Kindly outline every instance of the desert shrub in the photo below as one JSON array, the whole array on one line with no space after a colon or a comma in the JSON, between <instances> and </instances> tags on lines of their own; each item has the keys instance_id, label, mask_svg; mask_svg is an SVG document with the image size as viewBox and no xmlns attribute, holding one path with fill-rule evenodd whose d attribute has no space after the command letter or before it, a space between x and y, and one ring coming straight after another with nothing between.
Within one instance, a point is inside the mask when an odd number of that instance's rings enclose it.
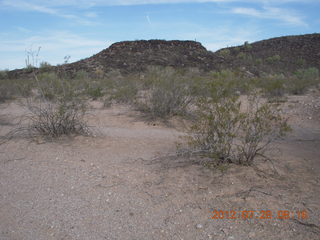
<instances>
[{"instance_id":1,"label":"desert shrub","mask_svg":"<svg viewBox=\"0 0 320 240\"><path fill-rule=\"evenodd\" d=\"M247 56L246 53L242 52L240 52L237 54L237 58L242 59L242 60L246 59Z\"/></svg>"},{"instance_id":2,"label":"desert shrub","mask_svg":"<svg viewBox=\"0 0 320 240\"><path fill-rule=\"evenodd\" d=\"M255 62L257 65L261 65L263 62L264 61L260 58L257 58L255 61Z\"/></svg>"},{"instance_id":3,"label":"desert shrub","mask_svg":"<svg viewBox=\"0 0 320 240\"><path fill-rule=\"evenodd\" d=\"M280 55L274 55L266 58L266 62L272 64L279 62L281 59Z\"/></svg>"},{"instance_id":4,"label":"desert shrub","mask_svg":"<svg viewBox=\"0 0 320 240\"><path fill-rule=\"evenodd\" d=\"M312 68L298 70L293 77L289 79L288 86L288 91L293 94L301 94L305 93L308 88L318 85L320 82L319 74L319 70L317 68L311 67Z\"/></svg>"},{"instance_id":5,"label":"desert shrub","mask_svg":"<svg viewBox=\"0 0 320 240\"><path fill-rule=\"evenodd\" d=\"M0 70L0 80L5 79L9 78L8 77L8 70Z\"/></svg>"},{"instance_id":6,"label":"desert shrub","mask_svg":"<svg viewBox=\"0 0 320 240\"><path fill-rule=\"evenodd\" d=\"M301 58L299 58L296 60L296 64L300 66L301 67L305 65L306 63L305 59Z\"/></svg>"},{"instance_id":7,"label":"desert shrub","mask_svg":"<svg viewBox=\"0 0 320 240\"><path fill-rule=\"evenodd\" d=\"M230 54L230 50L228 49L223 49L219 51L219 55L223 57L228 57Z\"/></svg>"},{"instance_id":8,"label":"desert shrub","mask_svg":"<svg viewBox=\"0 0 320 240\"><path fill-rule=\"evenodd\" d=\"M232 98L231 96L229 88L221 88L220 83L214 82L210 88L212 95L209 97L204 97L199 99L197 103L198 110L197 113L197 119L191 129L192 135L189 144L197 150L203 151L209 157L218 161L218 163L222 163L232 161L232 148L236 135L237 124L240 119L240 103L237 102L237 98L234 94Z\"/></svg>"},{"instance_id":9,"label":"desert shrub","mask_svg":"<svg viewBox=\"0 0 320 240\"><path fill-rule=\"evenodd\" d=\"M277 106L268 102L260 102L256 93L249 95L248 100L248 108L242 109L243 101L230 90L229 83L221 81L216 81L210 85L211 96L202 98L197 103L197 118L192 127L189 142L193 152L200 152L204 155L214 160L216 164L227 163L231 162L241 164L248 165L252 164L256 156L263 154L267 150L270 143L285 133L288 129L285 119L281 117L279 109Z\"/></svg>"},{"instance_id":10,"label":"desert shrub","mask_svg":"<svg viewBox=\"0 0 320 240\"><path fill-rule=\"evenodd\" d=\"M9 79L0 79L0 102L5 102L6 100L13 99L17 92L16 88Z\"/></svg>"},{"instance_id":11,"label":"desert shrub","mask_svg":"<svg viewBox=\"0 0 320 240\"><path fill-rule=\"evenodd\" d=\"M105 105L107 106L111 104L113 102L117 103L134 104L135 99L138 92L138 84L136 81L132 81L132 79L125 77L120 77L122 78L110 79L110 80L108 84L109 85L109 89L107 89L107 96L105 100Z\"/></svg>"},{"instance_id":12,"label":"desert shrub","mask_svg":"<svg viewBox=\"0 0 320 240\"><path fill-rule=\"evenodd\" d=\"M39 65L39 69L41 72L45 72L50 70L52 66L47 62L45 61L41 62Z\"/></svg>"},{"instance_id":13,"label":"desert shrub","mask_svg":"<svg viewBox=\"0 0 320 240\"><path fill-rule=\"evenodd\" d=\"M48 100L55 101L62 98L67 99L72 99L75 95L79 95L79 91L77 91L77 85L73 83L71 79L66 80L60 77L55 73L53 72L49 72L51 73L42 73L37 76L35 76L36 88L37 93L40 97L45 99Z\"/></svg>"},{"instance_id":14,"label":"desert shrub","mask_svg":"<svg viewBox=\"0 0 320 240\"><path fill-rule=\"evenodd\" d=\"M269 76L261 78L257 80L257 86L261 88L265 96L274 98L275 97L281 97L285 94L286 90L286 85L285 87L286 82L286 78L283 76L279 75L275 75L273 76Z\"/></svg>"},{"instance_id":15,"label":"desert shrub","mask_svg":"<svg viewBox=\"0 0 320 240\"><path fill-rule=\"evenodd\" d=\"M89 87L87 90L87 94L94 100L98 100L96 99L100 98L104 96L103 90L101 86L91 86L93 87Z\"/></svg>"},{"instance_id":16,"label":"desert shrub","mask_svg":"<svg viewBox=\"0 0 320 240\"><path fill-rule=\"evenodd\" d=\"M26 106L30 112L26 117L27 123L28 121L27 131L32 134L39 134L45 136L54 138L62 135L79 134L88 134L88 128L84 118L87 111L86 104L81 92L77 91L72 84L68 80L60 78L55 73L47 73L39 76L34 75L36 83L36 89L37 95L34 96L28 99Z\"/></svg>"},{"instance_id":17,"label":"desert shrub","mask_svg":"<svg viewBox=\"0 0 320 240\"><path fill-rule=\"evenodd\" d=\"M137 103L138 109L149 115L152 118L166 118L171 116L178 115L186 113L187 107L191 101L192 88L188 81L187 81L177 72L166 69L157 73L153 74L151 79L144 80L146 81L144 82L151 85L147 90L142 103L141 101Z\"/></svg>"},{"instance_id":18,"label":"desert shrub","mask_svg":"<svg viewBox=\"0 0 320 240\"><path fill-rule=\"evenodd\" d=\"M39 134L44 136L53 138L58 137L62 135L81 134L83 135L88 134L88 128L84 118L86 111L85 106L77 101L59 101L54 103L46 100L36 101L36 103L34 102L29 103L28 108L31 113L26 117L29 123L28 128L29 133L34 134Z\"/></svg>"},{"instance_id":19,"label":"desert shrub","mask_svg":"<svg viewBox=\"0 0 320 240\"><path fill-rule=\"evenodd\" d=\"M0 103L2 102L6 102L4 101L9 100L14 98L14 92L12 88L10 86L6 85L7 86L3 85L0 85Z\"/></svg>"},{"instance_id":20,"label":"desert shrub","mask_svg":"<svg viewBox=\"0 0 320 240\"><path fill-rule=\"evenodd\" d=\"M75 79L79 80L77 81L82 80L86 80L91 79L90 75L91 74L85 71L81 70L76 72L75 71L74 78Z\"/></svg>"},{"instance_id":21,"label":"desert shrub","mask_svg":"<svg viewBox=\"0 0 320 240\"><path fill-rule=\"evenodd\" d=\"M225 82L226 86L227 84L229 89L233 94L243 94L247 92L253 87L254 81L256 79L246 77L243 71L222 70L218 72L212 72L210 76L210 81L207 82L207 83L203 83L203 87L209 91L209 95L212 94L210 88L208 88L208 82L210 86L212 81L213 82L217 81L218 82Z\"/></svg>"},{"instance_id":22,"label":"desert shrub","mask_svg":"<svg viewBox=\"0 0 320 240\"><path fill-rule=\"evenodd\" d=\"M290 129L285 119L281 116L281 112L277 104L273 104L269 102L263 102L257 93L248 96L248 104L239 122L238 136L235 152L236 160L239 164L248 165L252 164L256 156L263 155L268 148L269 144L279 138L284 136Z\"/></svg>"},{"instance_id":23,"label":"desert shrub","mask_svg":"<svg viewBox=\"0 0 320 240\"><path fill-rule=\"evenodd\" d=\"M104 77L105 73L106 72L102 69L104 68L98 67L97 67L94 72L95 77L99 79L102 79Z\"/></svg>"},{"instance_id":24,"label":"desert shrub","mask_svg":"<svg viewBox=\"0 0 320 240\"><path fill-rule=\"evenodd\" d=\"M240 47L234 47L233 50L236 54L237 53L240 51Z\"/></svg>"},{"instance_id":25,"label":"desert shrub","mask_svg":"<svg viewBox=\"0 0 320 240\"><path fill-rule=\"evenodd\" d=\"M249 50L253 47L252 46L248 41L245 41L244 44L244 48L248 50Z\"/></svg>"},{"instance_id":26,"label":"desert shrub","mask_svg":"<svg viewBox=\"0 0 320 240\"><path fill-rule=\"evenodd\" d=\"M93 100L96 100L103 97L105 95L107 87L104 79L95 79L90 77L78 78L76 77L72 79L71 78L70 82L73 86L74 90L80 93L85 97L87 97Z\"/></svg>"},{"instance_id":27,"label":"desert shrub","mask_svg":"<svg viewBox=\"0 0 320 240\"><path fill-rule=\"evenodd\" d=\"M142 86L141 86L143 90L146 90L152 88L156 83L160 82L164 79L166 79L170 78L175 75L176 77L177 75L177 70L171 67L153 66L149 66L147 69L146 73L141 76L140 79Z\"/></svg>"},{"instance_id":28,"label":"desert shrub","mask_svg":"<svg viewBox=\"0 0 320 240\"><path fill-rule=\"evenodd\" d=\"M30 95L31 91L31 90L33 86L31 81L27 79L0 79L0 102L3 102L7 100L14 99L21 96L25 97Z\"/></svg>"}]
</instances>

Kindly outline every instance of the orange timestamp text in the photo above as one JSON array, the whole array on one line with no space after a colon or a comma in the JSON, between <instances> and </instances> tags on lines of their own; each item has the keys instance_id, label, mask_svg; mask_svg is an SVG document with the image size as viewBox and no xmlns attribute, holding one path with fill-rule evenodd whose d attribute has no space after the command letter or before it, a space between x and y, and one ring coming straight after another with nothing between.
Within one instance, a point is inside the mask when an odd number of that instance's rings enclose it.
<instances>
[{"instance_id":1,"label":"orange timestamp text","mask_svg":"<svg viewBox=\"0 0 320 240\"><path fill-rule=\"evenodd\" d=\"M262 220L275 219L279 219L283 220L290 219L297 219L301 220L310 218L309 217L308 211L304 210L299 211L279 210L274 212L270 210L244 210L240 211L232 210L212 210L214 211L210 211L211 215L211 219L245 219L243 220L252 219L258 219Z\"/></svg>"}]
</instances>

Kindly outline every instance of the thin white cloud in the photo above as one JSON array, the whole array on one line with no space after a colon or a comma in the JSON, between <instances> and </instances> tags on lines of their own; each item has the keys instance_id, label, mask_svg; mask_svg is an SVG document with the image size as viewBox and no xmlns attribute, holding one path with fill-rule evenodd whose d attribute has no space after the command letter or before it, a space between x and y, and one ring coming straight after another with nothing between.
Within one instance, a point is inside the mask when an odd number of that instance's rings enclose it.
<instances>
[{"instance_id":1,"label":"thin white cloud","mask_svg":"<svg viewBox=\"0 0 320 240\"><path fill-rule=\"evenodd\" d=\"M85 25L95 25L98 23L83 18L73 14L67 14L60 11L52 7L50 7L43 5L35 3L31 3L34 1L28 1L30 2L25 1L17 0L19 1L12 0L14 1L4 1L1 3L5 6L14 8L19 9L25 11L30 11L43 13L63 18L76 21L77 23ZM89 16L87 13L87 17L93 17L93 13L89 13Z\"/></svg>"},{"instance_id":2,"label":"thin white cloud","mask_svg":"<svg viewBox=\"0 0 320 240\"><path fill-rule=\"evenodd\" d=\"M95 12L86 12L84 15L89 18L94 18L98 17L98 14Z\"/></svg>"},{"instance_id":3,"label":"thin white cloud","mask_svg":"<svg viewBox=\"0 0 320 240\"><path fill-rule=\"evenodd\" d=\"M79 60L90 56L95 53L97 53L103 49L108 47L112 42L110 41L102 41L89 38L65 31L53 31L51 32L43 32L32 36L17 40L13 40L7 36L7 39L1 38L0 41L0 51L4 56L7 53L6 61L0 62L1 68L20 68L24 67L25 59L25 51L31 49L37 49L41 47L39 62L43 61L47 61L52 64L58 64L63 62L63 57L67 55L71 55L71 61Z\"/></svg>"},{"instance_id":4,"label":"thin white cloud","mask_svg":"<svg viewBox=\"0 0 320 240\"><path fill-rule=\"evenodd\" d=\"M203 3L207 2L218 3L235 3L239 2L244 3L252 3L272 6L284 3L296 2L300 2L300 0L91 0L89 3L85 0L55 0L57 1L47 0L3 0L0 4L4 5L4 6L16 8L27 11L34 11L53 15L72 20L84 25L95 25L97 23L74 14L65 14L56 8L69 6L79 8L88 8L96 6L138 5L145 4L162 4L185 3ZM231 10L232 13L245 15L260 18L281 20L287 23L303 26L308 26L299 15L286 10L274 7L266 7L261 10L250 8L238 7ZM86 12L83 17L92 18L96 18L97 14L94 12ZM316 2L319 0L305 0L304 3L312 2ZM148 16L147 19L150 25L150 19Z\"/></svg>"},{"instance_id":5,"label":"thin white cloud","mask_svg":"<svg viewBox=\"0 0 320 240\"><path fill-rule=\"evenodd\" d=\"M30 33L31 31L31 30L24 27L23 27L18 26L14 28L20 32L25 33Z\"/></svg>"},{"instance_id":6,"label":"thin white cloud","mask_svg":"<svg viewBox=\"0 0 320 240\"><path fill-rule=\"evenodd\" d=\"M307 24L303 21L302 17L295 13L293 13L285 9L276 8L272 7L264 7L263 10L258 10L254 8L244 8L241 7L237 8L233 8L230 13L245 15L257 18L279 20L289 24L300 26L307 26Z\"/></svg>"},{"instance_id":7,"label":"thin white cloud","mask_svg":"<svg viewBox=\"0 0 320 240\"><path fill-rule=\"evenodd\" d=\"M54 0L56 1L48 0L3 0L2 3L8 5L12 3L26 3L33 4L39 6L47 6L41 10L47 11L46 7L54 7L69 6L73 6L81 8L89 8L93 6L103 6L132 5L153 4L188 3L230 3L235 2L263 4L266 3L271 3L278 4L294 2L301 2L301 0L93 0L89 1L85 0ZM314 2L319 2L319 0L304 0L303 3Z\"/></svg>"}]
</instances>

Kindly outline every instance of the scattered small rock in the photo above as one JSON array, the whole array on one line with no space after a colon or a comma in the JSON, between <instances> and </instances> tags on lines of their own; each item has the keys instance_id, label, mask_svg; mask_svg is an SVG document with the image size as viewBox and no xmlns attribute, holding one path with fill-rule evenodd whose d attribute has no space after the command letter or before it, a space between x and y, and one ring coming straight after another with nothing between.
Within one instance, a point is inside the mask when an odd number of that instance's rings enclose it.
<instances>
[{"instance_id":1,"label":"scattered small rock","mask_svg":"<svg viewBox=\"0 0 320 240\"><path fill-rule=\"evenodd\" d=\"M201 224L197 224L196 227L198 229L202 229L203 227L203 225Z\"/></svg>"},{"instance_id":2,"label":"scattered small rock","mask_svg":"<svg viewBox=\"0 0 320 240\"><path fill-rule=\"evenodd\" d=\"M256 235L255 232L251 232L248 234L249 238L253 238L251 239L255 238Z\"/></svg>"}]
</instances>

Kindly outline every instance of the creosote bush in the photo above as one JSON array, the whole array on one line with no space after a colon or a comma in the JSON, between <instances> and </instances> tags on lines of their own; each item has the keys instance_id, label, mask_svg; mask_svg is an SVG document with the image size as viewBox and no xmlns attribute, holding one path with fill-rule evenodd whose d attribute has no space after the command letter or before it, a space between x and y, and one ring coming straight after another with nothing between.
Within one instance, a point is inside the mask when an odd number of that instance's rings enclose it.
<instances>
[{"instance_id":1,"label":"creosote bush","mask_svg":"<svg viewBox=\"0 0 320 240\"><path fill-rule=\"evenodd\" d=\"M257 86L261 88L263 92L263 93L266 97L275 98L283 97L286 92L286 78L283 76L279 75L275 75L273 76L263 77L257 80Z\"/></svg>"},{"instance_id":2,"label":"creosote bush","mask_svg":"<svg viewBox=\"0 0 320 240\"><path fill-rule=\"evenodd\" d=\"M27 106L30 112L30 114L26 117L29 124L27 128L32 135L36 134L54 138L64 135L78 134L85 135L89 133L87 125L84 119L87 110L85 100L81 95L81 92L77 92L69 82L54 75L48 75L42 76L40 81L35 74L35 79L37 83L37 88L38 96L35 96L28 101ZM51 79L44 79L47 77Z\"/></svg>"},{"instance_id":3,"label":"creosote bush","mask_svg":"<svg viewBox=\"0 0 320 240\"><path fill-rule=\"evenodd\" d=\"M188 106L191 101L191 96L192 88L190 84L187 80L183 78L181 74L173 69L169 68L166 68L159 71L154 72L150 75L148 75L144 83L148 87L145 94L143 102L136 102L137 108L143 112L149 115L153 119L158 118L162 118L164 119L176 115L181 115L185 114Z\"/></svg>"},{"instance_id":4,"label":"creosote bush","mask_svg":"<svg viewBox=\"0 0 320 240\"><path fill-rule=\"evenodd\" d=\"M281 59L281 56L279 55L274 55L266 58L266 62L270 64L278 63Z\"/></svg>"},{"instance_id":5,"label":"creosote bush","mask_svg":"<svg viewBox=\"0 0 320 240\"><path fill-rule=\"evenodd\" d=\"M291 80L288 84L288 91L293 94L302 94L306 92L309 88L313 86L318 86L319 88L320 80L319 69L312 67L311 68L303 69L298 70L295 74L290 80Z\"/></svg>"},{"instance_id":6,"label":"creosote bush","mask_svg":"<svg viewBox=\"0 0 320 240\"><path fill-rule=\"evenodd\" d=\"M210 86L211 96L200 98L197 103L197 118L191 129L191 134L189 138L189 145L193 148L192 152L199 152L213 160L217 165L225 163L236 163L246 165L251 165L257 155L262 155L268 148L269 144L286 133L289 129L285 119L282 118L278 106L265 101L261 101L257 92L250 93L247 102L248 104L246 108L243 107L244 103L232 90L232 82L214 81Z\"/></svg>"},{"instance_id":7,"label":"creosote bush","mask_svg":"<svg viewBox=\"0 0 320 240\"><path fill-rule=\"evenodd\" d=\"M266 150L268 150L269 145L277 139L284 136L290 129L290 128L286 120L281 115L281 110L278 104L274 104L267 101L263 101L256 91L248 96L247 107L240 118L239 125L239 129L235 152L236 160L239 164L250 165L252 164L256 156L262 156Z\"/></svg>"},{"instance_id":8,"label":"creosote bush","mask_svg":"<svg viewBox=\"0 0 320 240\"><path fill-rule=\"evenodd\" d=\"M6 79L0 79L0 102L5 102L3 101L14 99L18 97L25 97L30 95L31 91L33 85L29 79L25 79L21 80L5 78Z\"/></svg>"},{"instance_id":9,"label":"creosote bush","mask_svg":"<svg viewBox=\"0 0 320 240\"><path fill-rule=\"evenodd\" d=\"M117 103L134 104L135 99L138 92L138 84L136 80L129 77L125 78L126 77L121 77L114 79L110 79L109 88L108 90L107 88L107 97L105 100L105 104L107 105L113 102Z\"/></svg>"},{"instance_id":10,"label":"creosote bush","mask_svg":"<svg viewBox=\"0 0 320 240\"><path fill-rule=\"evenodd\" d=\"M31 113L27 117L30 122L28 127L31 134L39 134L45 136L55 138L64 135L78 134L83 135L88 135L88 129L87 125L84 120L84 116L86 111L84 107L77 102L73 102L63 101L55 103L50 102L45 100L45 101L35 104L34 102L29 105L29 109Z\"/></svg>"}]
</instances>

